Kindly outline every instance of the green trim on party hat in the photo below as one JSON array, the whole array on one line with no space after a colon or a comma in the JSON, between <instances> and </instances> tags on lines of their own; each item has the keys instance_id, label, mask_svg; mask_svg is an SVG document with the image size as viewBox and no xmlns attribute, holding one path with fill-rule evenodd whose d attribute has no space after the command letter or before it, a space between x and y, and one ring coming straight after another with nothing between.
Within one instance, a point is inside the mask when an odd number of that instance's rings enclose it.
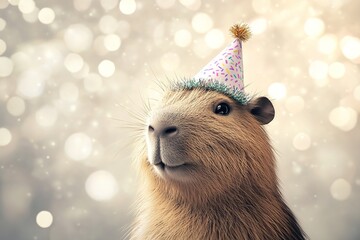
<instances>
[{"instance_id":1,"label":"green trim on party hat","mask_svg":"<svg viewBox=\"0 0 360 240\"><path fill-rule=\"evenodd\" d=\"M230 87L228 86L224 83L217 80L211 79L213 80L205 79L197 79L191 78L193 79L184 79L176 82L172 84L170 88L175 91L181 90L185 90L202 89L210 91L215 91L223 94L231 98L237 102L242 105L246 105L249 101L251 99L250 95L246 94L242 90L235 87Z\"/></svg>"}]
</instances>

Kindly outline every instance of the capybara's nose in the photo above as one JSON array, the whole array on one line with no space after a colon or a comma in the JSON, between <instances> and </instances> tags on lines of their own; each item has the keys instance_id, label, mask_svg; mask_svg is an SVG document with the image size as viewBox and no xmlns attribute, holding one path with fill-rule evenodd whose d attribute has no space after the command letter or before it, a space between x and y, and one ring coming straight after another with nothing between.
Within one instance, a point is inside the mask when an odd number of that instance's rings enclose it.
<instances>
[{"instance_id":1,"label":"capybara's nose","mask_svg":"<svg viewBox=\"0 0 360 240\"><path fill-rule=\"evenodd\" d=\"M166 124L162 123L158 123L156 124L150 124L148 128L149 134L153 134L157 137L163 138L167 138L176 136L178 133L178 128L175 126L170 126Z\"/></svg>"}]
</instances>

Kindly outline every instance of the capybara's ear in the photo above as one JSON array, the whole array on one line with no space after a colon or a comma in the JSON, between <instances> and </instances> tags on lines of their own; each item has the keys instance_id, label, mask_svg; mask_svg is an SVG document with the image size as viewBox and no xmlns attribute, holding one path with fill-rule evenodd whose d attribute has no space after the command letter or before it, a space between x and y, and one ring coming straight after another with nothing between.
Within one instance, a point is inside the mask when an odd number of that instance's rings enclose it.
<instances>
[{"instance_id":1,"label":"capybara's ear","mask_svg":"<svg viewBox=\"0 0 360 240\"><path fill-rule=\"evenodd\" d=\"M250 101L248 105L250 113L258 120L260 124L267 124L271 122L274 118L275 114L275 110L271 102L268 98L264 97L260 97Z\"/></svg>"}]
</instances>

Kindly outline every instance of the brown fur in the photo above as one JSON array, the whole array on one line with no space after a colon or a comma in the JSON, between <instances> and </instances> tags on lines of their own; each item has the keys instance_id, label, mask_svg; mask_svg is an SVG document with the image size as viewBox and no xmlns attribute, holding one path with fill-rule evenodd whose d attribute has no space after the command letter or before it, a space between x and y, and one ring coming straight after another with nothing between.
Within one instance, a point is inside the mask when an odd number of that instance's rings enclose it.
<instances>
[{"instance_id":1,"label":"brown fur","mask_svg":"<svg viewBox=\"0 0 360 240\"><path fill-rule=\"evenodd\" d=\"M195 167L194 172L189 172L193 177L193 181L184 182L161 178L154 172L153 167L148 161L145 141L140 143L137 162L141 183L138 204L138 215L132 231L132 239L242 239L246 240L255 239L305 239L304 235L295 218L284 202L280 193L276 176L274 155L266 133L263 128L250 112L249 106L241 106L229 98L216 92L194 89L195 90L167 91L159 105L151 111L150 116L165 111L176 115L177 122L187 134L186 138L183 142L184 153ZM229 103L232 109L231 114L227 116L221 116L213 113L214 104L224 101Z\"/></svg>"}]
</instances>

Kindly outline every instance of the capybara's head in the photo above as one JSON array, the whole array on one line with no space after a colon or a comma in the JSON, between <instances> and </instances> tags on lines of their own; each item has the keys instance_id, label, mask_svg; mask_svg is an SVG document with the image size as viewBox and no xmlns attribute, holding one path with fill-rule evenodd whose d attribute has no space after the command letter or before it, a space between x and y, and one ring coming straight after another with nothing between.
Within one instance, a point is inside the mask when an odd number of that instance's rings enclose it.
<instances>
[{"instance_id":1,"label":"capybara's head","mask_svg":"<svg viewBox=\"0 0 360 240\"><path fill-rule=\"evenodd\" d=\"M140 161L141 172L152 191L183 201L205 201L215 196L240 186L244 187L244 194L250 191L273 190L276 185L276 179L273 153L267 136L262 126L270 122L274 117L274 108L270 101L265 97L251 99L245 104L241 104L224 94L199 88L190 89L167 90L156 106L151 109L146 124L146 148Z\"/></svg>"}]
</instances>

